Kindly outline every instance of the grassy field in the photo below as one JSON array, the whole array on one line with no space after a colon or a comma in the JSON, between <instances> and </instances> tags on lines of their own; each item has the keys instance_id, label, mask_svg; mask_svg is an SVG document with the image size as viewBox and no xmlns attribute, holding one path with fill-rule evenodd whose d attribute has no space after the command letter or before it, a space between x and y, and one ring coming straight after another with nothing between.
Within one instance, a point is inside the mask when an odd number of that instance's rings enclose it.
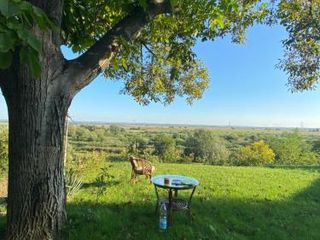
<instances>
[{"instance_id":1,"label":"grassy field","mask_svg":"<svg viewBox=\"0 0 320 240\"><path fill-rule=\"evenodd\" d=\"M158 218L154 214L156 197L153 186L145 178L141 177L136 185L129 184L130 172L129 163L108 163L108 174L114 176L106 185L98 184L96 180L102 166L95 166L86 171L83 176L84 184L81 190L68 200L68 224L65 231L66 239L76 240L123 239L257 239L320 239L320 175L319 168L312 167L298 168L286 168L220 167L200 165L168 164L156 164L157 174L171 173L189 175L198 179L201 184L197 189L192 202L194 221L190 224L187 217L184 213L176 213L173 218L174 222L172 227L166 232L162 233L158 232ZM5 222L3 215L0 219L0 232L3 231Z\"/></svg>"}]
</instances>

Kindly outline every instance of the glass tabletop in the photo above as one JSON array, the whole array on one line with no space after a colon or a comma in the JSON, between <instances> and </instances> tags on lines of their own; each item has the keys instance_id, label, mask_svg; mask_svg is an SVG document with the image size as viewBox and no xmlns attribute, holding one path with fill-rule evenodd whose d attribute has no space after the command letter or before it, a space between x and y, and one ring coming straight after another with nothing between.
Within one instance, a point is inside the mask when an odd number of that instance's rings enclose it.
<instances>
[{"instance_id":1,"label":"glass tabletop","mask_svg":"<svg viewBox=\"0 0 320 240\"><path fill-rule=\"evenodd\" d=\"M151 182L155 185L162 188L166 188L183 189L188 189L193 188L199 185L199 181L194 178L188 176L178 175L159 175L151 178Z\"/></svg>"}]
</instances>

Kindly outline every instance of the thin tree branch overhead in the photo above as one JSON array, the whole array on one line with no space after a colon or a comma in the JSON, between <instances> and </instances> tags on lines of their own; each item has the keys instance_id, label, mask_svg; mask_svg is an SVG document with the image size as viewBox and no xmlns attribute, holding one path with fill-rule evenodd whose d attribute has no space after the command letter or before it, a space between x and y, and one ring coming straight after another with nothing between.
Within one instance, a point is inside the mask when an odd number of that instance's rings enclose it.
<instances>
[{"instance_id":1,"label":"thin tree branch overhead","mask_svg":"<svg viewBox=\"0 0 320 240\"><path fill-rule=\"evenodd\" d=\"M76 59L69 62L67 71L74 76L71 81L71 87L74 92L81 90L85 86L89 84L96 76L109 66L110 61L121 48L121 43L117 40L121 38L128 41L133 40L138 36L140 30L152 19L156 16L163 13L168 13L172 10L169 1L165 0L150 0L146 9L144 11L141 7L137 7L132 10L131 14L124 18L102 37L82 55Z\"/></svg>"}]
</instances>

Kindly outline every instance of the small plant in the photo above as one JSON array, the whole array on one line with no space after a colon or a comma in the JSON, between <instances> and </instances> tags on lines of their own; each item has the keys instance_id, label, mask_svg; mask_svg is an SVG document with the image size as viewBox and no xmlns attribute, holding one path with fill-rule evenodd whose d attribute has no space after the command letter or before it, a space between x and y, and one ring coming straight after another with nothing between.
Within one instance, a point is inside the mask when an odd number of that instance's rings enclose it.
<instances>
[{"instance_id":1,"label":"small plant","mask_svg":"<svg viewBox=\"0 0 320 240\"><path fill-rule=\"evenodd\" d=\"M113 177L115 176L111 175L109 171L112 166L113 165L108 165L108 166L101 168L101 170L97 177L96 176L95 183L96 188L97 186L96 192L97 200L106 193L107 188L110 184L111 180L115 178Z\"/></svg>"},{"instance_id":2,"label":"small plant","mask_svg":"<svg viewBox=\"0 0 320 240\"><path fill-rule=\"evenodd\" d=\"M68 197L72 196L77 192L78 192L83 184L83 182L82 180L74 169L71 168L67 170L66 169L65 176L66 189L67 195Z\"/></svg>"}]
</instances>

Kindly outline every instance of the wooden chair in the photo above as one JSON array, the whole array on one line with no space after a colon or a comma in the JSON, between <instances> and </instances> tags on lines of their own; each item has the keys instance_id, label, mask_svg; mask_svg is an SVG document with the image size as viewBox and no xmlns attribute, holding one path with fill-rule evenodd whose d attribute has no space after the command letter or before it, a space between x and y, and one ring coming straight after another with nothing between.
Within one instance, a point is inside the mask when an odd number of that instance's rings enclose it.
<instances>
[{"instance_id":1,"label":"wooden chair","mask_svg":"<svg viewBox=\"0 0 320 240\"><path fill-rule=\"evenodd\" d=\"M144 175L151 180L151 177L155 170L155 168L156 167L152 166L151 162L144 159L131 156L129 159L130 162L132 167L131 180L132 183L136 183L138 175Z\"/></svg>"}]
</instances>

